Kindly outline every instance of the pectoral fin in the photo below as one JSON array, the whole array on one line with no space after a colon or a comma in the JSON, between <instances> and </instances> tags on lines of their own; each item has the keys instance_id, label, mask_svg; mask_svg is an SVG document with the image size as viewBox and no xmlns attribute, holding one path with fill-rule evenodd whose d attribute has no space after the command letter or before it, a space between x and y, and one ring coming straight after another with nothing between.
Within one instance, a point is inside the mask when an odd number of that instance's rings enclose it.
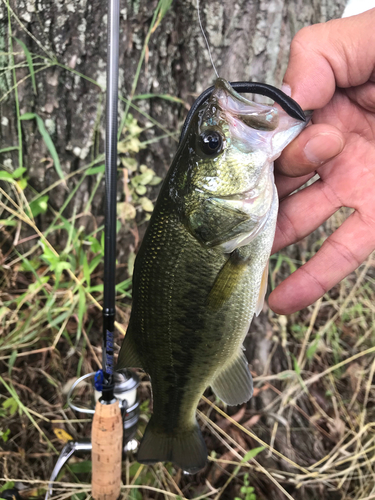
<instances>
[{"instance_id":1,"label":"pectoral fin","mask_svg":"<svg viewBox=\"0 0 375 500\"><path fill-rule=\"evenodd\" d=\"M222 401L229 405L238 405L248 401L251 397L253 393L253 382L246 358L242 350L241 350L231 364L222 370L211 385L213 391Z\"/></svg>"},{"instance_id":2,"label":"pectoral fin","mask_svg":"<svg viewBox=\"0 0 375 500\"><path fill-rule=\"evenodd\" d=\"M248 258L244 259L239 250L236 250L231 253L229 258L220 271L207 298L207 306L213 310L217 310L229 299L236 287L242 275L248 264Z\"/></svg>"},{"instance_id":3,"label":"pectoral fin","mask_svg":"<svg viewBox=\"0 0 375 500\"><path fill-rule=\"evenodd\" d=\"M266 291L267 291L268 277L269 266L269 262L268 261L263 272L261 282L258 299L257 302L255 309L255 315L258 316L261 311L262 311L264 303Z\"/></svg>"}]
</instances>

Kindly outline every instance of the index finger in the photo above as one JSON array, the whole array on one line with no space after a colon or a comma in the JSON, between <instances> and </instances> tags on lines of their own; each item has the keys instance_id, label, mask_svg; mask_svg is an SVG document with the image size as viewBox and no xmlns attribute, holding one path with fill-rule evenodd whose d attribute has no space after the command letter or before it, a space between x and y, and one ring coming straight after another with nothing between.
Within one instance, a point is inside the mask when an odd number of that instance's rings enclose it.
<instances>
[{"instance_id":1,"label":"index finger","mask_svg":"<svg viewBox=\"0 0 375 500\"><path fill-rule=\"evenodd\" d=\"M323 244L319 251L306 263L279 285L275 289L269 296L269 304L272 310L280 314L290 314L310 305L359 266L370 254L375 249L374 222L362 216L358 212L354 212Z\"/></svg>"}]
</instances>

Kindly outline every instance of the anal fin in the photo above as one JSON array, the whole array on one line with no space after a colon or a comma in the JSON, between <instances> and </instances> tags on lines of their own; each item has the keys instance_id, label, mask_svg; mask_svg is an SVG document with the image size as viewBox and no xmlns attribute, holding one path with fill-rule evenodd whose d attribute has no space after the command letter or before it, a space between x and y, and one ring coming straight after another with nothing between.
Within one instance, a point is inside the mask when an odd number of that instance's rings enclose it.
<instances>
[{"instance_id":1,"label":"anal fin","mask_svg":"<svg viewBox=\"0 0 375 500\"><path fill-rule=\"evenodd\" d=\"M248 401L252 397L253 391L253 383L247 360L242 350L241 350L231 364L223 369L217 376L211 385L213 391L222 401L229 405L238 405Z\"/></svg>"},{"instance_id":2,"label":"anal fin","mask_svg":"<svg viewBox=\"0 0 375 500\"><path fill-rule=\"evenodd\" d=\"M137 351L133 337L132 332L128 326L128 329L122 344L118 357L117 364L115 369L118 370L124 368L139 368L143 369L142 363Z\"/></svg>"}]
</instances>

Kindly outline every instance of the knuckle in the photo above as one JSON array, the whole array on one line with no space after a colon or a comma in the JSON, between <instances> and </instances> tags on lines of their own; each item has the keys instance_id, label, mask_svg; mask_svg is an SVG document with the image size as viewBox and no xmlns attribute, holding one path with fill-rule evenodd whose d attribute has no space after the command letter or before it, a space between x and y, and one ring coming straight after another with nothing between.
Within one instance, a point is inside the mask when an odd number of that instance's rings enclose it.
<instances>
[{"instance_id":1,"label":"knuckle","mask_svg":"<svg viewBox=\"0 0 375 500\"><path fill-rule=\"evenodd\" d=\"M355 264L357 268L358 267L360 266L362 262L354 253L350 248L350 247L341 242L335 240L332 236L326 240L327 245L328 244L336 250L339 255L344 259L351 265Z\"/></svg>"},{"instance_id":2,"label":"knuckle","mask_svg":"<svg viewBox=\"0 0 375 500\"><path fill-rule=\"evenodd\" d=\"M317 25L307 26L298 31L294 37L291 44L291 54L292 56L299 53L303 53L305 56L309 53L319 53L321 47L322 39L326 38L327 32L326 28L324 24L315 24Z\"/></svg>"},{"instance_id":3,"label":"knuckle","mask_svg":"<svg viewBox=\"0 0 375 500\"><path fill-rule=\"evenodd\" d=\"M308 269L307 264L306 264L297 270L300 272L304 274L305 274L306 278L310 283L314 284L317 288L320 296L324 295L328 290L329 286L322 281L319 277L319 276L312 272Z\"/></svg>"},{"instance_id":4,"label":"knuckle","mask_svg":"<svg viewBox=\"0 0 375 500\"><path fill-rule=\"evenodd\" d=\"M292 221L284 208L282 202L279 207L278 222L277 224L279 233L282 238L285 245L288 245L295 242L299 240L300 238L296 229Z\"/></svg>"},{"instance_id":5,"label":"knuckle","mask_svg":"<svg viewBox=\"0 0 375 500\"><path fill-rule=\"evenodd\" d=\"M294 37L291 43L291 51L301 50L305 51L308 46L312 43L315 36L313 32L314 31L313 26L307 26L298 31Z\"/></svg>"}]
</instances>

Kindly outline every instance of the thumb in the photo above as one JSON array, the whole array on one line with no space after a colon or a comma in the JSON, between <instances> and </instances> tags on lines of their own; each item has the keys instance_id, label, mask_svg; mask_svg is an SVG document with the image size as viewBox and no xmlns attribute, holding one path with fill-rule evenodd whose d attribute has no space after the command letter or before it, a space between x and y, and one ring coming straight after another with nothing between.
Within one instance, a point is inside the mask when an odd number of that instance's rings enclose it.
<instances>
[{"instance_id":1,"label":"thumb","mask_svg":"<svg viewBox=\"0 0 375 500\"><path fill-rule=\"evenodd\" d=\"M331 99L337 87L346 88L363 84L374 76L375 56L375 8L359 15L315 25L301 29L292 41L289 62L284 79L286 90L290 87L292 96L304 109L318 109L324 107Z\"/></svg>"}]
</instances>

